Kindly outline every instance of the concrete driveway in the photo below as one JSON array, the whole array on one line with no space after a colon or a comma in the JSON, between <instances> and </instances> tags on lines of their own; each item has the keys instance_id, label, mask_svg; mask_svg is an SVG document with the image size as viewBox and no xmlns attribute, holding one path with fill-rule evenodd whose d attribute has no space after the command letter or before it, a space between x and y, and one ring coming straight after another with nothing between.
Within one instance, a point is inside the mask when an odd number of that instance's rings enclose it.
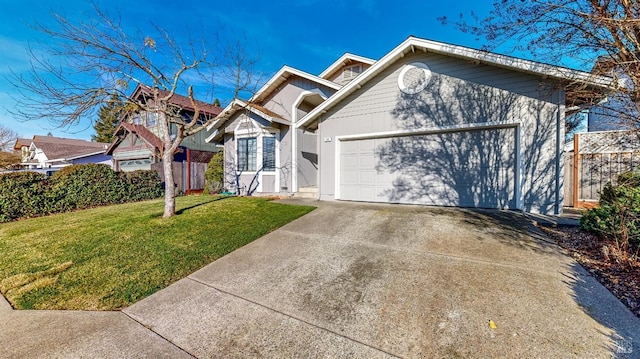
<instances>
[{"instance_id":1,"label":"concrete driveway","mask_svg":"<svg viewBox=\"0 0 640 359\"><path fill-rule=\"evenodd\" d=\"M490 357L557 358L640 358L640 321L568 256L540 235L520 213L349 203L311 202L320 208L211 264L201 270L121 312L103 313L71 312L0 312L0 344L12 357L35 353L28 346L49 343L36 352L43 356L178 357L326 357L373 358L394 357L485 358Z\"/></svg>"},{"instance_id":2,"label":"concrete driveway","mask_svg":"<svg viewBox=\"0 0 640 359\"><path fill-rule=\"evenodd\" d=\"M221 259L162 291L125 310L128 315L185 351L197 357L470 357L580 357L639 357L640 321L571 259L537 232L520 213L347 203L320 203L317 210ZM495 330L489 326L490 319L496 324Z\"/></svg>"}]
</instances>

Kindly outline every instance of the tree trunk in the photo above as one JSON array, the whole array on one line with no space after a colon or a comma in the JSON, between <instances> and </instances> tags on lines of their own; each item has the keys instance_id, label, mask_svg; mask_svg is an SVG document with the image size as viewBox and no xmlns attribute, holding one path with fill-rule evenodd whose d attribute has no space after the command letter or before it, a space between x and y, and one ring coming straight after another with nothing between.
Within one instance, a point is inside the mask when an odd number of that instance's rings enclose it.
<instances>
[{"instance_id":1,"label":"tree trunk","mask_svg":"<svg viewBox=\"0 0 640 359\"><path fill-rule=\"evenodd\" d=\"M173 168L172 164L173 160L173 153L169 150L165 150L162 156L163 167L164 171L165 189L165 202L163 218L167 218L175 215L175 184L173 174Z\"/></svg>"}]
</instances>

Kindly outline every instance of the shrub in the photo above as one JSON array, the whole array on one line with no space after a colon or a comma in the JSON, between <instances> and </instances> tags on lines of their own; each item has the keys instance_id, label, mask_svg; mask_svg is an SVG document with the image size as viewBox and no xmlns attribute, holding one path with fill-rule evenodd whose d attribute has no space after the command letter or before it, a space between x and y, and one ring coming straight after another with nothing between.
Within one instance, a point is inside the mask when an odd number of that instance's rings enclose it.
<instances>
[{"instance_id":1,"label":"shrub","mask_svg":"<svg viewBox=\"0 0 640 359\"><path fill-rule=\"evenodd\" d=\"M129 200L136 201L154 199L163 196L162 182L158 172L151 170L136 170L138 171L128 172L125 174L128 185Z\"/></svg>"},{"instance_id":2,"label":"shrub","mask_svg":"<svg viewBox=\"0 0 640 359\"><path fill-rule=\"evenodd\" d=\"M10 221L17 218L30 217L46 214L50 212L48 203L44 203L48 200L45 194L48 189L48 183L45 175L34 172L17 172L0 175L0 222Z\"/></svg>"},{"instance_id":3,"label":"shrub","mask_svg":"<svg viewBox=\"0 0 640 359\"><path fill-rule=\"evenodd\" d=\"M640 177L637 173L635 174L624 173L619 176L617 186L609 183L604 187L601 196L599 207L587 211L580 221L581 228L605 238L613 239L621 252L628 253L631 245L640 247Z\"/></svg>"},{"instance_id":4,"label":"shrub","mask_svg":"<svg viewBox=\"0 0 640 359\"><path fill-rule=\"evenodd\" d=\"M102 164L85 164L65 167L49 178L35 172L22 172L0 175L0 223L16 219L105 205L157 198L162 196L163 192L159 175L156 171L136 171L128 173L114 172L109 166Z\"/></svg>"},{"instance_id":5,"label":"shrub","mask_svg":"<svg viewBox=\"0 0 640 359\"><path fill-rule=\"evenodd\" d=\"M120 203L127 201L128 193L126 180L122 176L118 176L110 167L104 164L85 164L65 167L54 174L51 178L52 183L51 194L56 203L56 211L59 212L92 207L102 205Z\"/></svg>"},{"instance_id":6,"label":"shrub","mask_svg":"<svg viewBox=\"0 0 640 359\"><path fill-rule=\"evenodd\" d=\"M224 188L224 156L223 151L218 151L212 158L208 164L207 169L205 173L205 191L210 194L217 193L221 192Z\"/></svg>"}]
</instances>

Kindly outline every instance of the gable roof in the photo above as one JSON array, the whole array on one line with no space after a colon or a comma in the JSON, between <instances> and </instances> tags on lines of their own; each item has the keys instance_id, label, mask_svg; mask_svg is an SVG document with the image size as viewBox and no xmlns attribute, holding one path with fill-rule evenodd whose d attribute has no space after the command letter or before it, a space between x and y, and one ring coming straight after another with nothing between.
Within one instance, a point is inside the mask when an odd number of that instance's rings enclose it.
<instances>
[{"instance_id":1,"label":"gable roof","mask_svg":"<svg viewBox=\"0 0 640 359\"><path fill-rule=\"evenodd\" d=\"M598 88L612 88L615 82L612 78L585 72L503 55L493 53L450 44L433 41L410 36L404 41L352 81L343 87L332 96L301 119L300 126L305 126L311 123L324 113L401 58L409 52L423 51L473 61L511 70L549 78L577 81Z\"/></svg>"},{"instance_id":2,"label":"gable roof","mask_svg":"<svg viewBox=\"0 0 640 359\"><path fill-rule=\"evenodd\" d=\"M291 76L297 76L314 82L338 91L342 86L331 81L285 65L260 88L248 101L250 103L258 103L262 101L275 90Z\"/></svg>"},{"instance_id":3,"label":"gable roof","mask_svg":"<svg viewBox=\"0 0 640 359\"><path fill-rule=\"evenodd\" d=\"M351 62L360 62L369 65L373 65L375 62L375 60L357 55L349 53L345 53L338 59L321 73L319 76L320 78L327 79L333 74L345 65Z\"/></svg>"},{"instance_id":4,"label":"gable roof","mask_svg":"<svg viewBox=\"0 0 640 359\"><path fill-rule=\"evenodd\" d=\"M196 100L192 102L190 98L175 93L169 98L168 102L181 108L182 109L190 111L195 111L196 105L202 113L215 116L222 112L222 108L202 101ZM136 98L141 95L153 96L153 89L150 87L145 85L139 84L130 97L132 98ZM160 97L165 97L169 95L169 91L158 89L158 93Z\"/></svg>"},{"instance_id":5,"label":"gable roof","mask_svg":"<svg viewBox=\"0 0 640 359\"><path fill-rule=\"evenodd\" d=\"M32 140L31 139L21 138L17 138L15 143L13 147L14 150L19 150L24 146L30 146Z\"/></svg>"},{"instance_id":6,"label":"gable roof","mask_svg":"<svg viewBox=\"0 0 640 359\"><path fill-rule=\"evenodd\" d=\"M42 150L48 160L59 159L79 158L92 155L99 153L103 153L109 145L108 143L93 142L79 139L62 138L50 136L43 136L35 135L31 141L31 145L38 149Z\"/></svg>"},{"instance_id":7,"label":"gable roof","mask_svg":"<svg viewBox=\"0 0 640 359\"><path fill-rule=\"evenodd\" d=\"M145 142L147 143L149 147L155 151L162 151L163 147L161 139L159 138L144 126L140 125L131 124L131 123L122 122L118 127L114 133L116 139L110 144L105 153L109 155L112 154L115 149L121 143L125 136L116 136L124 131L130 133L135 134Z\"/></svg>"},{"instance_id":8,"label":"gable roof","mask_svg":"<svg viewBox=\"0 0 640 359\"><path fill-rule=\"evenodd\" d=\"M214 122L207 126L206 130L209 131L213 129L218 129L232 116L240 110L246 109L272 123L278 123L288 125L291 123L280 115L257 104L243 101L235 98L222 112L216 119ZM216 131L205 140L207 143L216 138L220 131Z\"/></svg>"}]
</instances>

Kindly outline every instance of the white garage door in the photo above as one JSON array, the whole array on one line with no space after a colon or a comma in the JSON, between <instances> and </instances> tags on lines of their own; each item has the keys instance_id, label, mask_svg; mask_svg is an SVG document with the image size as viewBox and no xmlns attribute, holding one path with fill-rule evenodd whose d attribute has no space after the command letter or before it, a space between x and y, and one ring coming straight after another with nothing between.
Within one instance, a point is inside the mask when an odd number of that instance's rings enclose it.
<instances>
[{"instance_id":1,"label":"white garage door","mask_svg":"<svg viewBox=\"0 0 640 359\"><path fill-rule=\"evenodd\" d=\"M341 141L340 150L339 198L345 200L420 204L450 206L492 208L515 208L515 170L516 166L515 145L515 128L501 128L389 138Z\"/></svg>"}]
</instances>

